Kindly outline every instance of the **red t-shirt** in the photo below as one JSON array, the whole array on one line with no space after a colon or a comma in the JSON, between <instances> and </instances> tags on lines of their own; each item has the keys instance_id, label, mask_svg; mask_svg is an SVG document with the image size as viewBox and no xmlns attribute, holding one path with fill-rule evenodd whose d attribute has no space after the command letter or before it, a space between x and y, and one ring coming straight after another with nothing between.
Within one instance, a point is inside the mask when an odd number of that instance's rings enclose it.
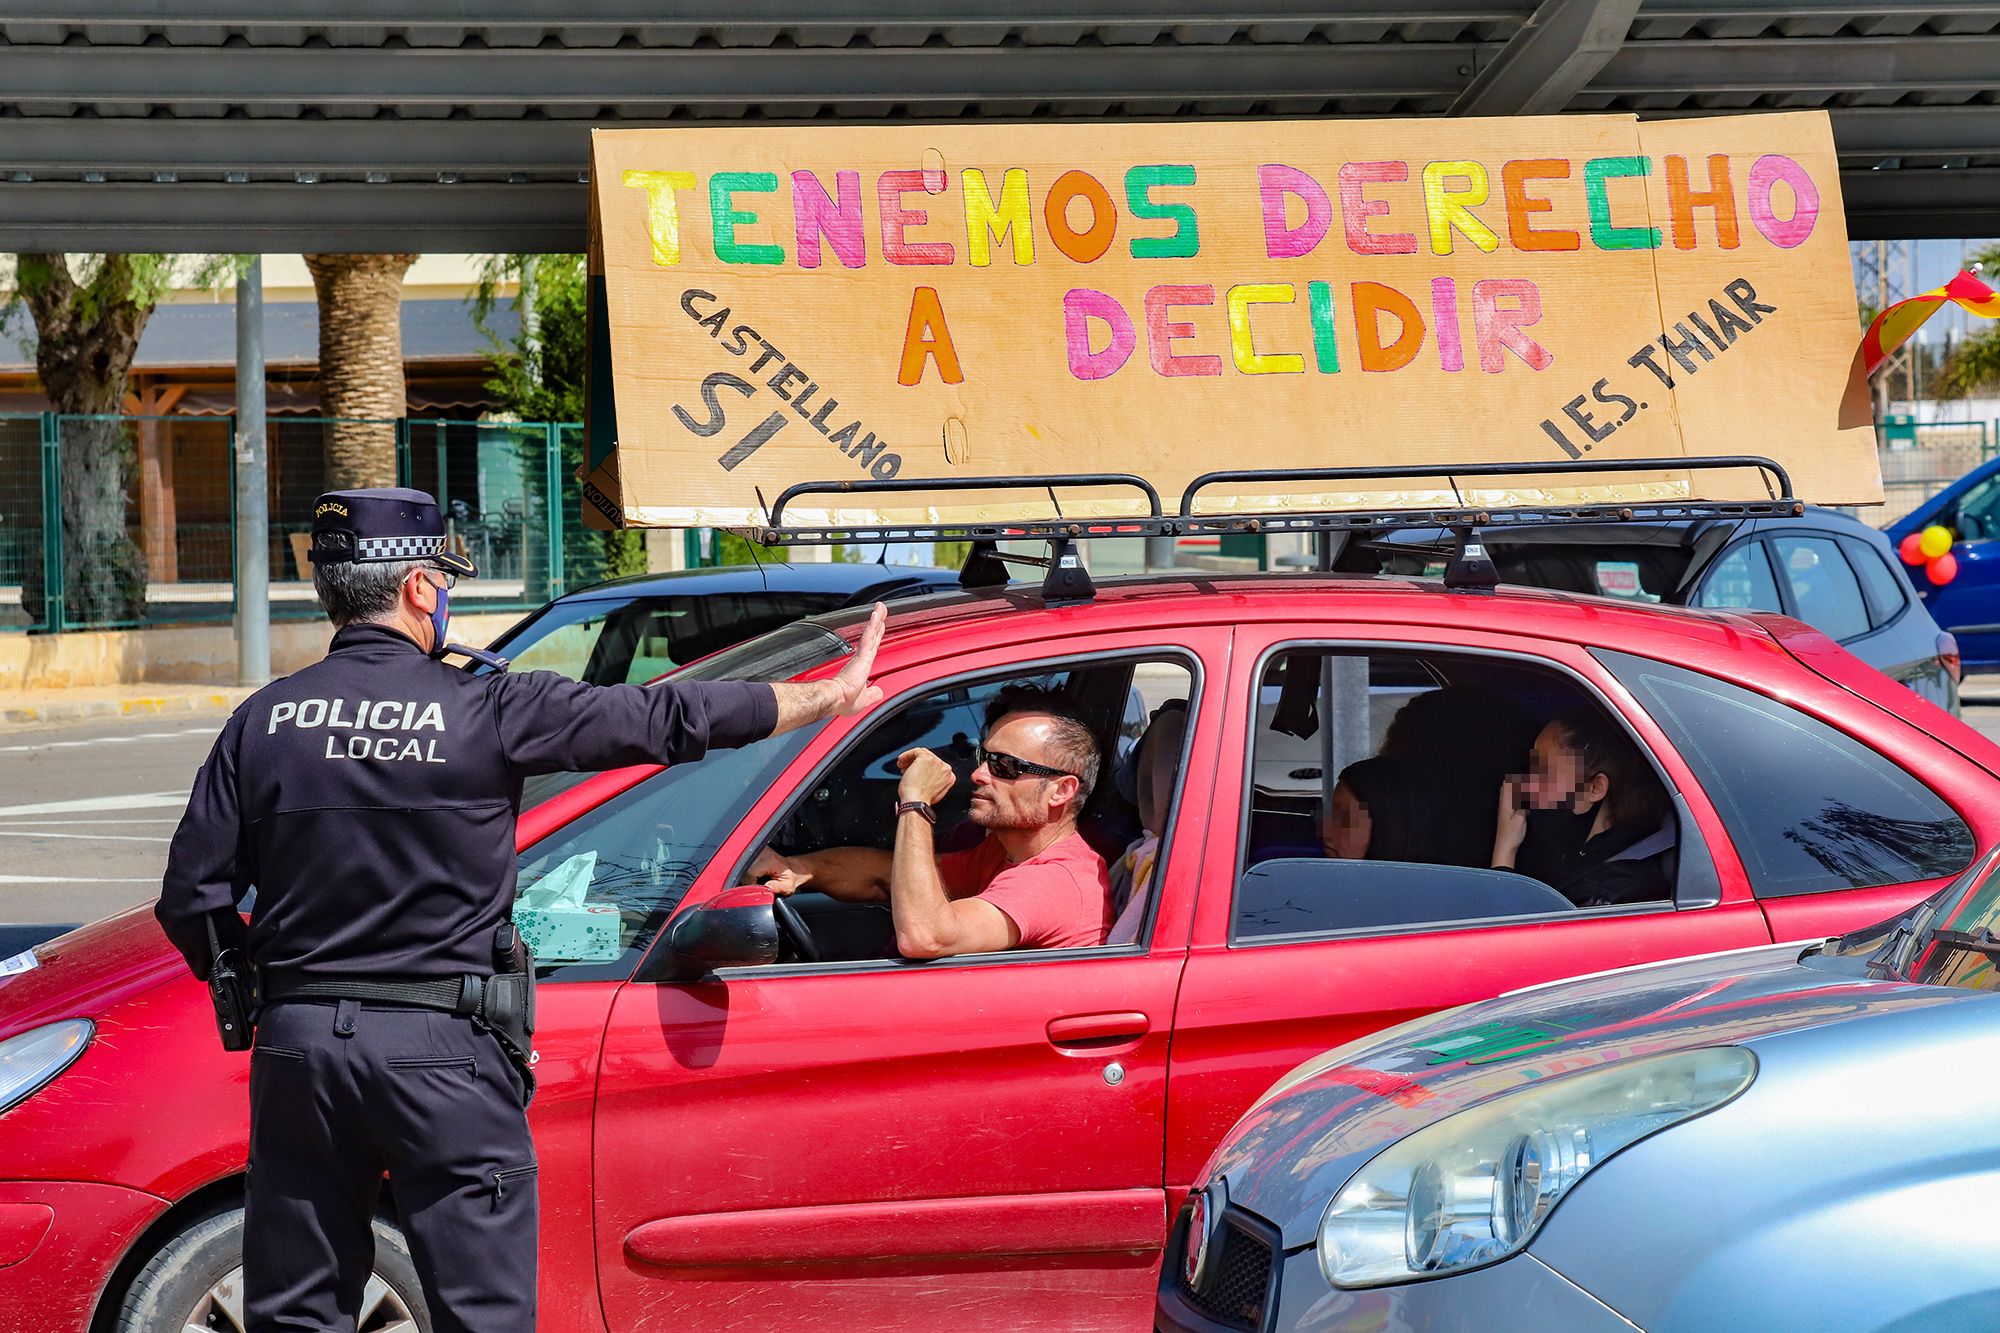
<instances>
[{"instance_id":1,"label":"red t-shirt","mask_svg":"<svg viewBox=\"0 0 2000 1333\"><path fill-rule=\"evenodd\" d=\"M1020 931L1023 948L1069 948L1102 946L1113 924L1110 886L1105 861L1074 831L1035 856L1018 863L1010 863L997 839L989 836L972 848L938 856L939 874L949 894L955 899L977 896L1006 914Z\"/></svg>"}]
</instances>

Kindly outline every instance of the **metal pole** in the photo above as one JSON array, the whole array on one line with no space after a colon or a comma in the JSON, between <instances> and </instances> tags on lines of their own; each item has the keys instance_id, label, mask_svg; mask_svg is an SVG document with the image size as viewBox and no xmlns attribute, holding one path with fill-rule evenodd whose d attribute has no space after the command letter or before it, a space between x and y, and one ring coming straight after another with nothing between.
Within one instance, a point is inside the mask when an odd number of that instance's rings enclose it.
<instances>
[{"instance_id":1,"label":"metal pole","mask_svg":"<svg viewBox=\"0 0 2000 1333\"><path fill-rule=\"evenodd\" d=\"M566 564L565 557L563 469L559 426L555 423L544 423L546 468L545 485L547 494L545 507L549 597L560 597L566 592Z\"/></svg>"},{"instance_id":2,"label":"metal pole","mask_svg":"<svg viewBox=\"0 0 2000 1333\"><path fill-rule=\"evenodd\" d=\"M261 257L254 257L236 285L237 410L235 442L236 624L239 680L246 685L260 685L271 680L269 576L269 528L265 357Z\"/></svg>"},{"instance_id":3,"label":"metal pole","mask_svg":"<svg viewBox=\"0 0 2000 1333\"><path fill-rule=\"evenodd\" d=\"M52 412L42 414L40 421L43 495L44 629L51 634L64 632L66 604L61 461L61 418Z\"/></svg>"}]
</instances>

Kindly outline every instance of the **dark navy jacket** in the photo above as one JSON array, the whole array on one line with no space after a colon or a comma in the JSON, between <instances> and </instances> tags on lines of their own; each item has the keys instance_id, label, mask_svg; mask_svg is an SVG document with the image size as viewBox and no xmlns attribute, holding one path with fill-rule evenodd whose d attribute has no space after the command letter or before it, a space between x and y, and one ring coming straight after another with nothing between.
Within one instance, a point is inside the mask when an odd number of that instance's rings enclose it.
<instances>
[{"instance_id":1,"label":"dark navy jacket","mask_svg":"<svg viewBox=\"0 0 2000 1333\"><path fill-rule=\"evenodd\" d=\"M472 675L433 659L399 631L371 623L339 630L325 659L258 691L233 713L201 769L173 843L156 913L168 935L200 978L210 970L206 919L243 942L235 906L252 884L258 891L247 939L251 958L269 971L432 978L492 971L492 932L511 910L515 884L515 830L523 779L532 774L696 760L713 747L734 747L768 736L777 721L775 694L765 683L732 682L591 687L548 672Z\"/></svg>"}]
</instances>

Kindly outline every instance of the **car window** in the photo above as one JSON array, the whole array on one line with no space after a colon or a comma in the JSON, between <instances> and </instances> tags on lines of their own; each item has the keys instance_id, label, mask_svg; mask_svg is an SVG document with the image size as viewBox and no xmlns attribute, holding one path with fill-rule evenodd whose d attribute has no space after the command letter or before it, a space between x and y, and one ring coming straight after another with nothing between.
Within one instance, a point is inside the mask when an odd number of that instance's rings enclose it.
<instances>
[{"instance_id":1,"label":"car window","mask_svg":"<svg viewBox=\"0 0 2000 1333\"><path fill-rule=\"evenodd\" d=\"M840 607L845 601L840 595L792 592L750 591L636 598L628 602L593 601L579 604L580 615L550 615L528 625L498 648L516 670L553 670L591 684L642 683L724 648L793 621Z\"/></svg>"},{"instance_id":2,"label":"car window","mask_svg":"<svg viewBox=\"0 0 2000 1333\"><path fill-rule=\"evenodd\" d=\"M824 724L814 724L735 749L712 751L698 763L671 767L584 814L520 855L513 916L544 977L560 980L623 979L629 975L659 929L711 857L755 801Z\"/></svg>"},{"instance_id":3,"label":"car window","mask_svg":"<svg viewBox=\"0 0 2000 1333\"><path fill-rule=\"evenodd\" d=\"M2000 536L2000 474L1973 485L1950 510L1937 518L1939 522L1956 529L1957 539L1965 541L1993 539Z\"/></svg>"},{"instance_id":4,"label":"car window","mask_svg":"<svg viewBox=\"0 0 2000 1333\"><path fill-rule=\"evenodd\" d=\"M1957 874L1975 854L1971 831L1943 800L1893 761L1816 718L1749 690L1691 670L1609 650L1595 653L1641 701L1685 758L1723 819L1757 895L1767 897L1902 883Z\"/></svg>"},{"instance_id":5,"label":"car window","mask_svg":"<svg viewBox=\"0 0 2000 1333\"><path fill-rule=\"evenodd\" d=\"M1840 545L1864 585L1870 606L1871 623L1878 628L1895 619L1906 605L1909 593L1907 579L1891 567L1879 552L1863 541L1842 538Z\"/></svg>"},{"instance_id":6,"label":"car window","mask_svg":"<svg viewBox=\"0 0 2000 1333\"><path fill-rule=\"evenodd\" d=\"M493 650L508 659L512 671L549 670L573 679L582 679L591 655L614 604L595 601L557 601L547 606L493 646Z\"/></svg>"},{"instance_id":7,"label":"car window","mask_svg":"<svg viewBox=\"0 0 2000 1333\"><path fill-rule=\"evenodd\" d=\"M1374 652L1301 646L1274 653L1260 672L1232 938L1245 941L1390 928L1424 928L1670 900L1677 875L1678 824L1656 764L1595 696L1574 679L1539 665L1497 657L1390 650ZM1573 732L1590 735L1609 786L1602 800L1613 827L1592 843L1594 811L1582 817L1563 807L1587 776L1574 774L1561 792L1536 750L1543 733L1567 753ZM1497 816L1504 784L1512 782L1526 811L1524 837L1503 849ZM1380 863L1377 873L1358 873L1362 861Z\"/></svg>"},{"instance_id":8,"label":"car window","mask_svg":"<svg viewBox=\"0 0 2000 1333\"><path fill-rule=\"evenodd\" d=\"M990 706L1003 692L1022 687L1054 692L1077 708L1097 732L1102 757L1098 780L1079 821L1078 831L1106 863L1113 883L1113 944L1136 941L1165 855L1158 839L1166 831L1184 751L1185 727L1174 727L1170 753L1155 754L1144 743L1148 730L1163 713L1192 707L1193 672L1180 658L1124 657L1034 666L950 683L888 706L808 783L775 823L766 843L780 854L791 855L847 847L893 849L900 755L913 748L930 749L958 772L958 784L936 807L936 848L942 855L976 848L987 834L971 810L971 781ZM893 927L885 904L841 904L808 888L792 898L827 963L896 959Z\"/></svg>"},{"instance_id":9,"label":"car window","mask_svg":"<svg viewBox=\"0 0 2000 1333\"><path fill-rule=\"evenodd\" d=\"M1799 618L1839 642L1867 633L1871 624L1858 579L1836 542L1826 537L1781 536L1773 539L1774 556L1790 587Z\"/></svg>"},{"instance_id":10,"label":"car window","mask_svg":"<svg viewBox=\"0 0 2000 1333\"><path fill-rule=\"evenodd\" d=\"M1781 612L1784 606L1763 541L1752 540L1741 544L1717 561L1705 578L1695 604L1710 609Z\"/></svg>"},{"instance_id":11,"label":"car window","mask_svg":"<svg viewBox=\"0 0 2000 1333\"><path fill-rule=\"evenodd\" d=\"M1503 540L1486 543L1503 583L1656 602L1674 598L1692 558L1687 547L1619 543L1583 544L1559 540L1542 543Z\"/></svg>"}]
</instances>

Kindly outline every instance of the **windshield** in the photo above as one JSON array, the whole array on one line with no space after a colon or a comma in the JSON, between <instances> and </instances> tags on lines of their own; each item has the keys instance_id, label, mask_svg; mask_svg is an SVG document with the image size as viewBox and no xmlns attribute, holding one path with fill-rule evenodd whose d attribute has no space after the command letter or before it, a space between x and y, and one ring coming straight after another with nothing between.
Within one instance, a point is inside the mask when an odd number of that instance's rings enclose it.
<instances>
[{"instance_id":1,"label":"windshield","mask_svg":"<svg viewBox=\"0 0 2000 1333\"><path fill-rule=\"evenodd\" d=\"M673 673L665 679L675 682L728 680L763 682L785 681L853 653L850 643L822 625L798 621L723 650ZM579 784L591 774L558 772L533 776L524 783L521 809L530 809Z\"/></svg>"},{"instance_id":2,"label":"windshield","mask_svg":"<svg viewBox=\"0 0 2000 1333\"><path fill-rule=\"evenodd\" d=\"M559 829L520 855L513 917L536 959L539 974L569 980L624 979L631 971L695 879L755 802L825 725L816 723L730 750L714 750L699 762L668 768Z\"/></svg>"},{"instance_id":3,"label":"windshield","mask_svg":"<svg viewBox=\"0 0 2000 1333\"><path fill-rule=\"evenodd\" d=\"M642 683L781 625L842 606L846 598L841 594L751 590L739 592L644 596L622 601L599 597L557 601L495 643L492 650L508 658L515 671L550 670L590 684Z\"/></svg>"}]
</instances>

